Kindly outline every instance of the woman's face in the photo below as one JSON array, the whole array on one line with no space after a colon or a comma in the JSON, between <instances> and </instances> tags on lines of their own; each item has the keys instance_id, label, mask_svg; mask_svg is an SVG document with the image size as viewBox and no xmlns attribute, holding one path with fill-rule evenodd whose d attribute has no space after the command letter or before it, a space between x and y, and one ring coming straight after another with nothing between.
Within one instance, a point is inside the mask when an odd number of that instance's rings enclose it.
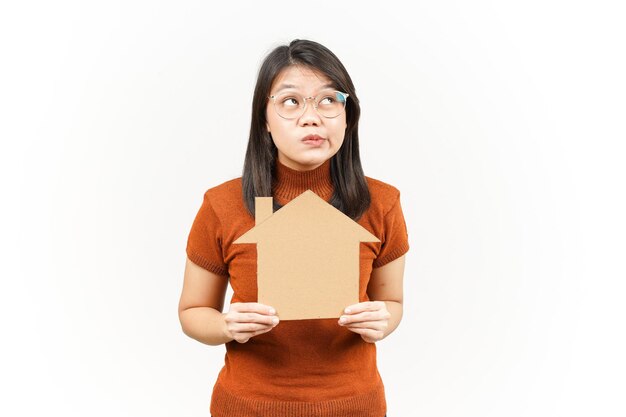
<instances>
[{"instance_id":1,"label":"woman's face","mask_svg":"<svg viewBox=\"0 0 626 417\"><path fill-rule=\"evenodd\" d=\"M313 100L307 100L305 112L299 117L294 119L285 119L278 115L274 106L274 101L269 99L266 109L267 127L278 150L278 159L284 165L290 168L301 171L315 169L338 152L343 142L347 125L345 111L335 118L327 118L319 115L313 105ZM319 92L333 87L331 80L321 73L302 66L289 66L280 73L273 82L270 95L276 96L281 93L288 92L294 92L303 97L316 97ZM310 135L318 135L321 139L315 140L303 140Z\"/></svg>"}]
</instances>

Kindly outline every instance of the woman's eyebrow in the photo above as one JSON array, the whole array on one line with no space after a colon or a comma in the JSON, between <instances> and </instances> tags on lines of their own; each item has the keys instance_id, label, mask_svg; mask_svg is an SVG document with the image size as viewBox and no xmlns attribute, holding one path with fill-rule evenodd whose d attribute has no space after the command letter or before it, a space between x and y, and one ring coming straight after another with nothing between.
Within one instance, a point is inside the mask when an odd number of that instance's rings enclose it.
<instances>
[{"instance_id":1,"label":"woman's eyebrow","mask_svg":"<svg viewBox=\"0 0 626 417\"><path fill-rule=\"evenodd\" d=\"M297 86L292 84L280 84L277 89L276 92L280 91L284 89L291 89L289 88L297 89ZM335 87L331 84L325 84L321 86L320 89L328 88L332 88Z\"/></svg>"}]
</instances>

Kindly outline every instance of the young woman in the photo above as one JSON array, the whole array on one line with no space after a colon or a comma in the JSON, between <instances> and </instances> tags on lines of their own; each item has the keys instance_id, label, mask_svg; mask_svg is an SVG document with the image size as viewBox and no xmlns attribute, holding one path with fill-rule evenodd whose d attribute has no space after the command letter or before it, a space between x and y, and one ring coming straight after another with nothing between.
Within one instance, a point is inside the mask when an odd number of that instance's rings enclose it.
<instances>
[{"instance_id":1,"label":"young woman","mask_svg":"<svg viewBox=\"0 0 626 417\"><path fill-rule=\"evenodd\" d=\"M359 103L351 78L338 58L324 46L308 40L294 40L288 45L277 47L265 58L259 72L253 99L251 128L242 177L228 181L208 190L190 231L186 249L187 257L179 315L184 334L205 344L226 346L225 362L213 390L210 410L213 417L275 417L298 416L384 417L386 411L384 387L377 369L375 344L393 332L402 318L404 257L409 248L408 236L397 189L380 181L364 176L360 161L358 139ZM232 244L236 239L254 226L254 197L272 196L277 210L309 188L380 239L380 243L362 243L360 250L360 277L359 304L347 305L340 319L285 320L270 306L257 303L256 264L256 245ZM225 294L229 281L234 294L227 312L223 313Z\"/></svg>"}]
</instances>

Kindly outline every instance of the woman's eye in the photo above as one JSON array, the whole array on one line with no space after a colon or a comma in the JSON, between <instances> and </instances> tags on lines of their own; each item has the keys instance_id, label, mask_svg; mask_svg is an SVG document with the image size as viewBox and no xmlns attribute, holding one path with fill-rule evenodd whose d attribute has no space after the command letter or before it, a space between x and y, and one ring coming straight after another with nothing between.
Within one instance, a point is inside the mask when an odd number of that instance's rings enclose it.
<instances>
[{"instance_id":1,"label":"woman's eye","mask_svg":"<svg viewBox=\"0 0 626 417\"><path fill-rule=\"evenodd\" d=\"M295 98L288 98L283 100L283 105L288 106L298 106L298 100Z\"/></svg>"},{"instance_id":2,"label":"woman's eye","mask_svg":"<svg viewBox=\"0 0 626 417\"><path fill-rule=\"evenodd\" d=\"M323 98L322 98L319 103L323 105L326 105L331 104L334 102L334 98L330 96L328 96Z\"/></svg>"}]
</instances>

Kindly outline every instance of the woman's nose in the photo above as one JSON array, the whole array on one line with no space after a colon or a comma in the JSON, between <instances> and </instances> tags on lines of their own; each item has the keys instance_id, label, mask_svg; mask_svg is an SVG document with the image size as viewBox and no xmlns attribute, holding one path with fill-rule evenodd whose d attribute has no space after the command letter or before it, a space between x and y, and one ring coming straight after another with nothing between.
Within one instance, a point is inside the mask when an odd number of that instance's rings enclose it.
<instances>
[{"instance_id":1,"label":"woman's nose","mask_svg":"<svg viewBox=\"0 0 626 417\"><path fill-rule=\"evenodd\" d=\"M312 124L310 123L319 124L320 122L320 116L315 108L315 102L311 99L306 103L305 110L300 119L300 124Z\"/></svg>"}]
</instances>

